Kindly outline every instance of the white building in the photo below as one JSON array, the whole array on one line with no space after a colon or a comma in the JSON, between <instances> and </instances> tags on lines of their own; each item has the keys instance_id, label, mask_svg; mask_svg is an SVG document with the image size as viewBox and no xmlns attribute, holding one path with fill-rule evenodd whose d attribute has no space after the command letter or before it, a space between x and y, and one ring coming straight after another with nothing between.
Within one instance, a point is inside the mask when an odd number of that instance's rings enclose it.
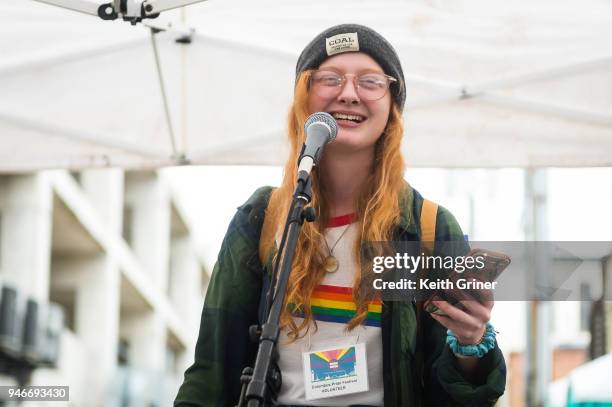
<instances>
[{"instance_id":1,"label":"white building","mask_svg":"<svg viewBox=\"0 0 612 407\"><path fill-rule=\"evenodd\" d=\"M196 249L193 232L179 200L166 179L155 172L125 172L114 170L88 170L74 175L66 171L47 171L29 175L0 175L0 284L17 290L16 315L23 320L26 300L30 298L42 304L49 302L59 304L64 314L64 323L61 329L59 357L56 368L37 368L32 375L31 385L70 385L70 406L169 406L182 380L183 372L192 361L204 295L208 280L201 254ZM9 375L0 375L0 384L14 384L15 380Z\"/></svg>"}]
</instances>

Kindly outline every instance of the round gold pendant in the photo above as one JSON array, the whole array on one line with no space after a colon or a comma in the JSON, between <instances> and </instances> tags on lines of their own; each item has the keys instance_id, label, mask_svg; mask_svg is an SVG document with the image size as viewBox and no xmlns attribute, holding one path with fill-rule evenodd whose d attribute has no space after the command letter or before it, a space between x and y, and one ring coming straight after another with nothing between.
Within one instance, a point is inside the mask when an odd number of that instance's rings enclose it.
<instances>
[{"instance_id":1,"label":"round gold pendant","mask_svg":"<svg viewBox=\"0 0 612 407\"><path fill-rule=\"evenodd\" d=\"M329 256L325 259L324 264L324 268L326 272L331 273L335 272L337 271L339 267L339 263L337 259L333 256Z\"/></svg>"}]
</instances>

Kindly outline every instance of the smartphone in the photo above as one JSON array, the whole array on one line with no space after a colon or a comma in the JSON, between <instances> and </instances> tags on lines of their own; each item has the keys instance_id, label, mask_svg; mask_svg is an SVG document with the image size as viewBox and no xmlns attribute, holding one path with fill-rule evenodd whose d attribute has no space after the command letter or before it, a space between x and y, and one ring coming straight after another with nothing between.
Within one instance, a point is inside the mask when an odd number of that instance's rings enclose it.
<instances>
[{"instance_id":1,"label":"smartphone","mask_svg":"<svg viewBox=\"0 0 612 407\"><path fill-rule=\"evenodd\" d=\"M462 273L454 273L450 278L454 280L461 278L469 279L476 278L482 281L489 282L494 282L508 266L511 261L510 257L502 253L495 252L485 249L476 248L471 250L465 257L479 258L483 267L468 269ZM440 289L434 291L430 297L425 301L423 306L426 311L432 313L445 316L445 313L432 303L433 300L440 300L447 301L453 305L463 308L460 303L458 306L459 300L447 294L445 290ZM478 290L466 290L470 296L479 299Z\"/></svg>"}]
</instances>

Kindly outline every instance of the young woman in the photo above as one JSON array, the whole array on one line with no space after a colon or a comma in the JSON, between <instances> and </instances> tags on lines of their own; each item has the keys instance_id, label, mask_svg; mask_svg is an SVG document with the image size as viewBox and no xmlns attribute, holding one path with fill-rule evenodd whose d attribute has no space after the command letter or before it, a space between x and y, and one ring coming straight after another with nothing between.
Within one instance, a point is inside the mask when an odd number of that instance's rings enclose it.
<instances>
[{"instance_id":1,"label":"young woman","mask_svg":"<svg viewBox=\"0 0 612 407\"><path fill-rule=\"evenodd\" d=\"M359 253L362 241L418 241L426 239L421 222L425 200L403 180L404 163L400 148L403 131L402 121L405 87L400 61L391 45L375 31L362 25L346 24L329 28L317 36L303 51L297 63L294 101L289 113L288 133L291 147L282 185L276 189L262 187L237 211L224 240L206 296L194 364L187 370L174 406L233 406L239 398L241 369L253 365L257 346L248 339L248 326L261 322L264 295L269 285L271 267L297 177L297 159L305 138L303 127L306 118L313 112L329 112L338 122L338 137L326 147L320 163L312 174L313 200L317 221L304 224L298 242L287 293L287 306L281 320L283 328L279 342L279 364L283 381L277 403L281 405L343 405L394 406L491 405L505 391L505 365L489 322L492 301L468 301L462 309L441 301L434 304L447 315L423 313L416 302L379 300L365 287L372 280L360 271ZM435 242L463 240L463 233L451 213L439 206L432 214Z\"/></svg>"}]
</instances>

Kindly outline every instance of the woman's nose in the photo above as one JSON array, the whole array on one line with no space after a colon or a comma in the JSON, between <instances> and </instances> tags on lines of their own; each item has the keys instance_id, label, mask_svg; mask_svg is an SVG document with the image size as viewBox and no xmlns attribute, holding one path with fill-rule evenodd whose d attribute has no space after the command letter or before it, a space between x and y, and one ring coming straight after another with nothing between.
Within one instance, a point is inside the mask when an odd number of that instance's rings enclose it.
<instances>
[{"instance_id":1,"label":"woman's nose","mask_svg":"<svg viewBox=\"0 0 612 407\"><path fill-rule=\"evenodd\" d=\"M355 81L355 78L351 76L352 77L345 77L345 80L337 99L340 103L355 104L359 104L360 101Z\"/></svg>"}]
</instances>

